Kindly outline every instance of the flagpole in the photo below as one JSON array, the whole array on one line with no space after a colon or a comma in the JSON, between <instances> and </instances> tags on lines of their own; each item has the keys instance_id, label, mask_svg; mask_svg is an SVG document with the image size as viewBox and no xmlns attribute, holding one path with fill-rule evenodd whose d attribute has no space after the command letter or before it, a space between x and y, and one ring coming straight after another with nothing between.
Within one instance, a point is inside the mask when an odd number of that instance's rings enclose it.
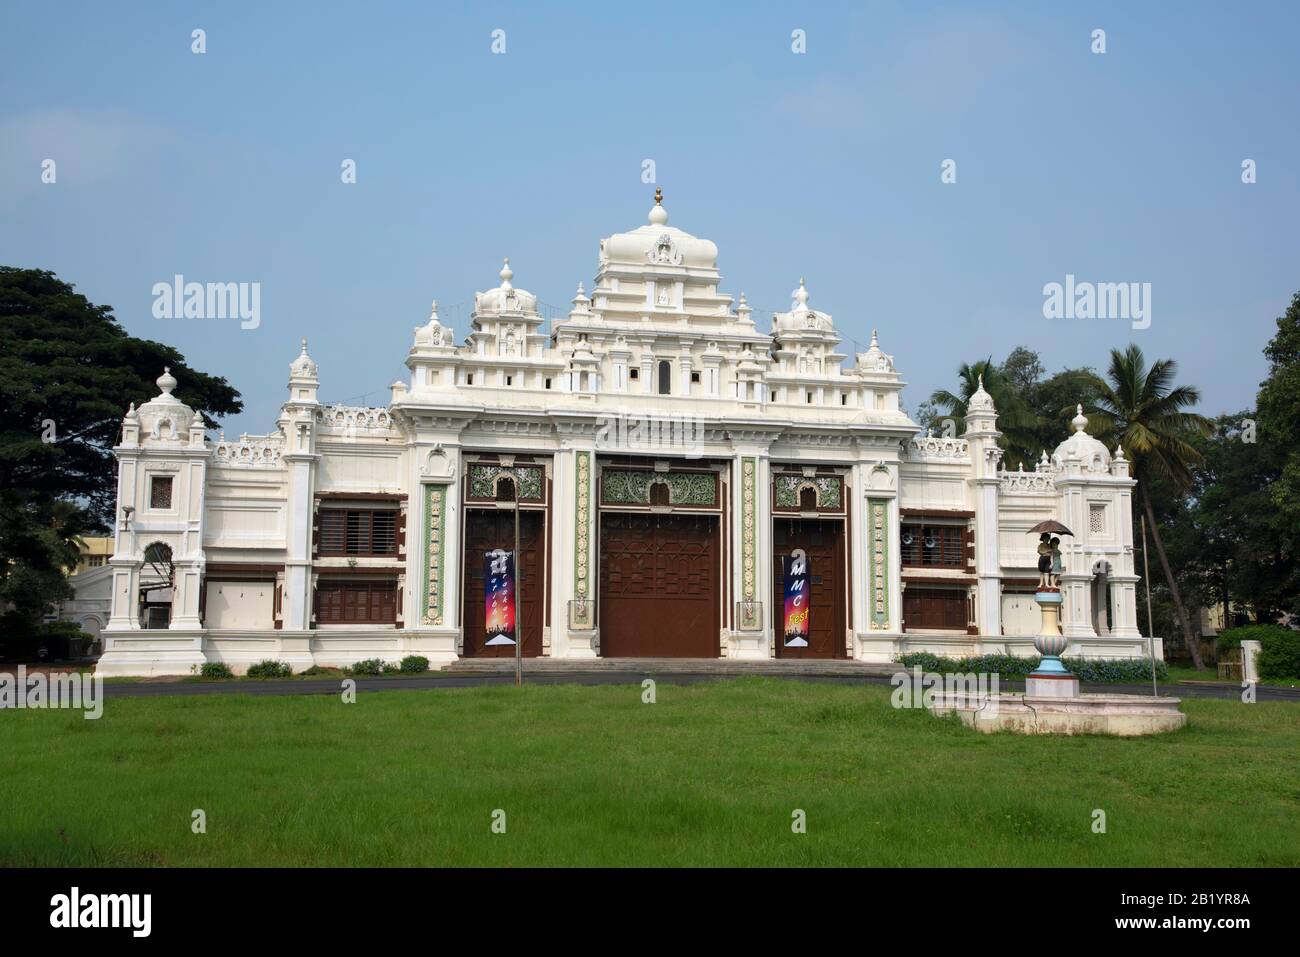
<instances>
[{"instance_id":1,"label":"flagpole","mask_svg":"<svg viewBox=\"0 0 1300 957\"><path fill-rule=\"evenodd\" d=\"M514 579L514 584L515 654L516 659L515 684L517 688L522 687L522 647L524 630L523 624L522 585L522 565L520 551L520 520L519 505L520 489L517 479L514 483Z\"/></svg>"}]
</instances>

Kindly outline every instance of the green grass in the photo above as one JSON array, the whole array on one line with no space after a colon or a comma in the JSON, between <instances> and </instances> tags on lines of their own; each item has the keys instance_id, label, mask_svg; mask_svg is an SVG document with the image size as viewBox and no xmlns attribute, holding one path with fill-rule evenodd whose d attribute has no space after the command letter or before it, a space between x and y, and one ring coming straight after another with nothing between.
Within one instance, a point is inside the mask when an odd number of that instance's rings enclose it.
<instances>
[{"instance_id":1,"label":"green grass","mask_svg":"<svg viewBox=\"0 0 1300 957\"><path fill-rule=\"evenodd\" d=\"M659 684L657 705L642 704L640 686L551 686L361 692L353 705L332 696L256 697L242 694L110 699L97 722L68 711L0 711L0 864L13 865L1082 865L1090 866L1297 865L1300 859L1300 788L1294 766L1300 747L1300 705L1184 699L1190 725L1178 733L1143 739L986 736L921 711L893 710L887 686L822 684L749 678L682 687ZM807 834L792 834L791 813L796 807L807 812ZM491 814L498 807L507 813L507 834L491 833ZM191 811L206 811L207 834L191 834ZM1093 809L1105 810L1107 833L1092 833Z\"/></svg>"},{"instance_id":2,"label":"green grass","mask_svg":"<svg viewBox=\"0 0 1300 957\"><path fill-rule=\"evenodd\" d=\"M1227 680L1219 678L1216 665L1208 665L1204 671L1198 671L1193 665L1171 665L1169 667L1169 682L1162 681L1161 684L1173 684L1182 681L1224 683L1239 687L1241 683L1238 679ZM1293 679L1273 679L1259 682L1260 686L1272 686L1293 688L1300 685L1300 681ZM1176 689L1169 692L1176 695Z\"/></svg>"}]
</instances>

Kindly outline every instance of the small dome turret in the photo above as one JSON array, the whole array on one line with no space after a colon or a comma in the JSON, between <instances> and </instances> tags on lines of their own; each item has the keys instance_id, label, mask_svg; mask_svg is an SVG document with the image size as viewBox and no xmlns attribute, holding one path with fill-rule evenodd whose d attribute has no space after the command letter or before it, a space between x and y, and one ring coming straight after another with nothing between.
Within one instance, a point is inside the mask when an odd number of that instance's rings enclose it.
<instances>
[{"instance_id":1,"label":"small dome turret","mask_svg":"<svg viewBox=\"0 0 1300 957\"><path fill-rule=\"evenodd\" d=\"M1058 446L1052 458L1054 463L1060 466L1072 460L1080 461L1085 468L1094 471L1108 470L1111 463L1111 454L1105 445L1086 431L1088 421L1080 404L1076 406L1076 415L1071 421L1075 431Z\"/></svg>"}]
</instances>

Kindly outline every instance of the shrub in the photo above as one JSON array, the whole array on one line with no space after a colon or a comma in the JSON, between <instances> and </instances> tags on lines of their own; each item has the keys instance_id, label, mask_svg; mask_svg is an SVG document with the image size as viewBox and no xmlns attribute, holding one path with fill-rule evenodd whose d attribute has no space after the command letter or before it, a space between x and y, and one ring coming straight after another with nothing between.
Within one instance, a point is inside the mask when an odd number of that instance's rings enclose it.
<instances>
[{"instance_id":1,"label":"shrub","mask_svg":"<svg viewBox=\"0 0 1300 957\"><path fill-rule=\"evenodd\" d=\"M1067 658L1062 662L1081 682L1100 683L1142 683L1151 681L1152 670L1150 659L1091 659ZM1155 673L1158 680L1167 680L1169 676L1167 664L1162 660L1156 662Z\"/></svg>"},{"instance_id":2,"label":"shrub","mask_svg":"<svg viewBox=\"0 0 1300 957\"><path fill-rule=\"evenodd\" d=\"M1023 657L1008 655L985 655L956 659L939 656L926 652L901 654L896 660L907 669L919 664L924 671L939 673L996 673L1003 679L1023 678L1038 667L1041 660L1039 656ZM1095 659L1065 658L1062 663L1082 682L1095 683L1134 683L1151 680L1151 659ZM1168 679L1168 667L1164 661L1156 661L1156 677L1163 680Z\"/></svg>"},{"instance_id":3,"label":"shrub","mask_svg":"<svg viewBox=\"0 0 1300 957\"><path fill-rule=\"evenodd\" d=\"M291 666L284 662L270 659L266 659L250 666L247 670L247 677L261 679L284 678L291 676L293 672Z\"/></svg>"},{"instance_id":4,"label":"shrub","mask_svg":"<svg viewBox=\"0 0 1300 957\"><path fill-rule=\"evenodd\" d=\"M348 674L362 676L377 676L392 670L392 666L377 658L360 660L345 670Z\"/></svg>"},{"instance_id":5,"label":"shrub","mask_svg":"<svg viewBox=\"0 0 1300 957\"><path fill-rule=\"evenodd\" d=\"M302 676L315 676L336 674L340 673L341 669L333 667L313 665L298 673Z\"/></svg>"},{"instance_id":6,"label":"shrub","mask_svg":"<svg viewBox=\"0 0 1300 957\"><path fill-rule=\"evenodd\" d=\"M1300 632L1276 624L1262 624L1237 627L1221 632L1218 639L1220 649L1227 647L1239 647L1242 640L1255 640L1261 642L1257 661L1260 680L1286 680L1300 678Z\"/></svg>"},{"instance_id":7,"label":"shrub","mask_svg":"<svg viewBox=\"0 0 1300 957\"><path fill-rule=\"evenodd\" d=\"M1216 639L1219 653L1239 648L1243 640L1260 641L1260 650L1257 663L1260 679L1271 680L1300 678L1300 650L1296 647L1300 639L1300 633L1277 624L1255 624L1222 630Z\"/></svg>"},{"instance_id":8,"label":"shrub","mask_svg":"<svg viewBox=\"0 0 1300 957\"><path fill-rule=\"evenodd\" d=\"M82 631L77 623L61 620L38 624L35 630L35 657L63 660L81 657L85 655L91 642L91 637Z\"/></svg>"},{"instance_id":9,"label":"shrub","mask_svg":"<svg viewBox=\"0 0 1300 957\"><path fill-rule=\"evenodd\" d=\"M232 678L233 674L229 667L223 662L207 662L200 668L200 676L205 679L225 679Z\"/></svg>"},{"instance_id":10,"label":"shrub","mask_svg":"<svg viewBox=\"0 0 1300 957\"><path fill-rule=\"evenodd\" d=\"M411 655L402 659L400 663L400 670L402 673L415 674L427 672L429 668L429 660L425 656Z\"/></svg>"}]
</instances>

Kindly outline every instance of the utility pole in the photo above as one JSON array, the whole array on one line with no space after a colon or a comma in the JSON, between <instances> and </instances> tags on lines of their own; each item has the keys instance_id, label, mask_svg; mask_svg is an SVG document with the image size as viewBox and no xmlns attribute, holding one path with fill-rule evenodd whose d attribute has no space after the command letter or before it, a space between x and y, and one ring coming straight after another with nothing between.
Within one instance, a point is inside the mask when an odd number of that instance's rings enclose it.
<instances>
[{"instance_id":1,"label":"utility pole","mask_svg":"<svg viewBox=\"0 0 1300 957\"><path fill-rule=\"evenodd\" d=\"M1148 648L1151 665L1153 688L1153 697L1157 696L1156 671L1154 661L1154 637L1147 541L1146 532L1145 514L1140 516L1141 520L1143 551L1144 579L1148 612Z\"/></svg>"}]
</instances>

